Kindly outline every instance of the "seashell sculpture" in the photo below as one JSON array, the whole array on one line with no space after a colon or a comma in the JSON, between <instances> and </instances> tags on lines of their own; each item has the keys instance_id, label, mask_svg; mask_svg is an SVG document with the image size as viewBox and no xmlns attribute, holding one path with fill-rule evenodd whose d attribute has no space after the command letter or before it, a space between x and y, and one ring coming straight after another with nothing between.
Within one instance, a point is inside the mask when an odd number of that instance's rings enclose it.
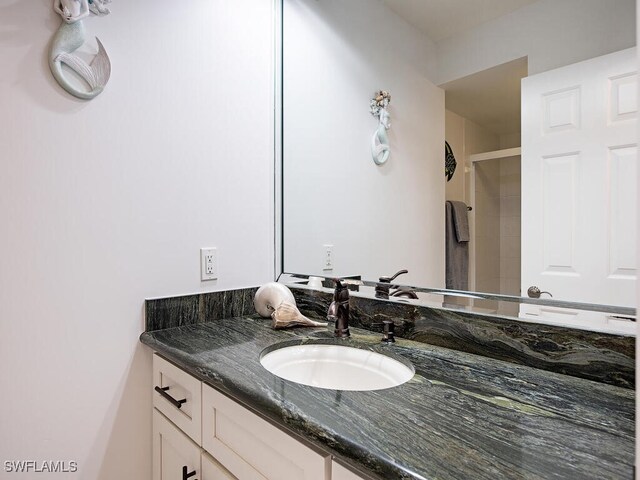
<instances>
[{"instance_id":1,"label":"seashell sculpture","mask_svg":"<svg viewBox=\"0 0 640 480\"><path fill-rule=\"evenodd\" d=\"M265 318L271 317L273 328L278 329L296 326L311 326L316 327L323 326L327 326L327 323L317 322L309 319L300 313L296 305L294 296L291 292L285 285L274 282L270 282L259 288L254 297L254 306L258 314Z\"/></svg>"},{"instance_id":2,"label":"seashell sculpture","mask_svg":"<svg viewBox=\"0 0 640 480\"><path fill-rule=\"evenodd\" d=\"M285 285L275 282L271 282L265 284L258 289L254 297L254 306L258 314L267 319L284 300L294 305L296 305L295 299L292 293Z\"/></svg>"},{"instance_id":3,"label":"seashell sculpture","mask_svg":"<svg viewBox=\"0 0 640 480\"><path fill-rule=\"evenodd\" d=\"M320 327L329 325L325 322L317 322L309 319L300 313L296 306L284 300L275 310L272 314L272 326L276 329L294 326L307 326Z\"/></svg>"}]
</instances>

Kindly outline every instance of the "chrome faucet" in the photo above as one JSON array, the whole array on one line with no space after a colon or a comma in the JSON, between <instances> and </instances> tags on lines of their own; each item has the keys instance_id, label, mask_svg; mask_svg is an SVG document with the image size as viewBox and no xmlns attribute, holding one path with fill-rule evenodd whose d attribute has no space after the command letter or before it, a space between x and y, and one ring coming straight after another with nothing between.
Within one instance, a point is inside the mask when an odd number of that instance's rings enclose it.
<instances>
[{"instance_id":1,"label":"chrome faucet","mask_svg":"<svg viewBox=\"0 0 640 480\"><path fill-rule=\"evenodd\" d=\"M350 337L349 326L349 291L347 287L343 285L339 279L335 279L335 284L336 284L334 293L333 302L330 304L327 315L327 320L335 322L334 336L340 338Z\"/></svg>"}]
</instances>

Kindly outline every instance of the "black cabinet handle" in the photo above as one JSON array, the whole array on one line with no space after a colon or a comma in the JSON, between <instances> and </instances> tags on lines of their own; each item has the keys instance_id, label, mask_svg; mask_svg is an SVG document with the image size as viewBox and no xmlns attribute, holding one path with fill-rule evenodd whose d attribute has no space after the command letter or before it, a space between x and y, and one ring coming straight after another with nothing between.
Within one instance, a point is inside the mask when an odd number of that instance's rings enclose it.
<instances>
[{"instance_id":1,"label":"black cabinet handle","mask_svg":"<svg viewBox=\"0 0 640 480\"><path fill-rule=\"evenodd\" d=\"M187 480L191 477L195 475L196 475L196 470L192 471L193 472L188 473L188 468L187 466L183 466L182 473L182 480ZM196 480L198 479L193 479Z\"/></svg>"},{"instance_id":2,"label":"black cabinet handle","mask_svg":"<svg viewBox=\"0 0 640 480\"><path fill-rule=\"evenodd\" d=\"M166 392L171 387L164 387L162 388L158 386L155 386L155 391L159 393L161 395L177 408L181 408L182 404L187 402L187 400L185 399L177 400L170 395Z\"/></svg>"}]
</instances>

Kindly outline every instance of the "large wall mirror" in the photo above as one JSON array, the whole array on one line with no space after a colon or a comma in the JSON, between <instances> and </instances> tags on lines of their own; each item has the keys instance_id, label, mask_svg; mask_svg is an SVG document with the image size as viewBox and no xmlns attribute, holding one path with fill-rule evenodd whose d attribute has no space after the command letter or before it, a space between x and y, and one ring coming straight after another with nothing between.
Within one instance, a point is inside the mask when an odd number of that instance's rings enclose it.
<instances>
[{"instance_id":1,"label":"large wall mirror","mask_svg":"<svg viewBox=\"0 0 640 480\"><path fill-rule=\"evenodd\" d=\"M635 0L448 0L282 0L282 271L326 277L356 276L372 282L406 268L408 273L394 280L397 284L489 294L439 297L440 301L467 309L595 329L629 332L635 328L628 318L636 304L637 65ZM378 91L390 93L387 125L371 112ZM555 308L563 301L621 307L598 312ZM531 303L498 301L502 296L548 299ZM388 160L376 163L376 155L388 150ZM433 295L420 294L420 298L435 301Z\"/></svg>"}]
</instances>

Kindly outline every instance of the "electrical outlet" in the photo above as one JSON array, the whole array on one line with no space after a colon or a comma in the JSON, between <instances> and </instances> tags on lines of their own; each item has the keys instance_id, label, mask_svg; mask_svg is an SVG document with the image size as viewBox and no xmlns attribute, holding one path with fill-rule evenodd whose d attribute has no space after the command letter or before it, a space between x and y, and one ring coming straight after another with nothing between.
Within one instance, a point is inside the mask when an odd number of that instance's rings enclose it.
<instances>
[{"instance_id":1,"label":"electrical outlet","mask_svg":"<svg viewBox=\"0 0 640 480\"><path fill-rule=\"evenodd\" d=\"M217 248L200 248L201 270L201 281L204 281L217 279L218 264L217 253Z\"/></svg>"},{"instance_id":2,"label":"electrical outlet","mask_svg":"<svg viewBox=\"0 0 640 480\"><path fill-rule=\"evenodd\" d=\"M324 253L324 258L323 269L324 271L333 270L334 259L333 254L333 245L323 245Z\"/></svg>"}]
</instances>

